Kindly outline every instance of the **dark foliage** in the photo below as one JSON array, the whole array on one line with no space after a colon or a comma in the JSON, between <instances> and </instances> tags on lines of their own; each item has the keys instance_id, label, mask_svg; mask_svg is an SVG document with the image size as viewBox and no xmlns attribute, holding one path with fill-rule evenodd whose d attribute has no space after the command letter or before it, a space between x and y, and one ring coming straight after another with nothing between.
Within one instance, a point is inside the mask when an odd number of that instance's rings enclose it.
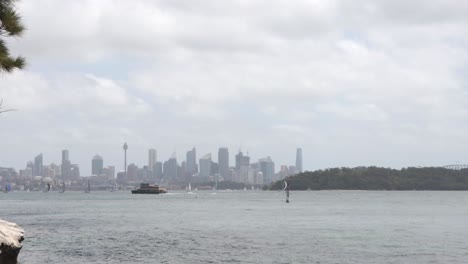
<instances>
[{"instance_id":1,"label":"dark foliage","mask_svg":"<svg viewBox=\"0 0 468 264\"><path fill-rule=\"evenodd\" d=\"M329 190L333 189L348 190L468 190L468 169L462 170L453 170L437 167L415 168L404 168L400 170L376 167L357 167L355 168L335 168L310 172L309 171L290 177L286 179L291 190ZM269 190L278 190L283 188L283 180L270 184Z\"/></svg>"},{"instance_id":2,"label":"dark foliage","mask_svg":"<svg viewBox=\"0 0 468 264\"><path fill-rule=\"evenodd\" d=\"M5 37L10 37L21 36L24 30L24 26L21 22L21 18L16 11L14 5L15 0L0 0L0 71L10 72L17 68L22 69L25 65L25 61L23 57L15 57L11 56L8 48L6 45Z\"/></svg>"}]
</instances>

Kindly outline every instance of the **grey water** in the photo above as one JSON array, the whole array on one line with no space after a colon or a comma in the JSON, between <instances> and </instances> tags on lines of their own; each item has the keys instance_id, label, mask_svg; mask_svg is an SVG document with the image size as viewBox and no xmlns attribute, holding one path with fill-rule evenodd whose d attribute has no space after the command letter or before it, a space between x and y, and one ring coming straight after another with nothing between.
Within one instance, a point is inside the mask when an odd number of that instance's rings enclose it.
<instances>
[{"instance_id":1,"label":"grey water","mask_svg":"<svg viewBox=\"0 0 468 264\"><path fill-rule=\"evenodd\" d=\"M291 192L290 203L286 205L284 192L259 191L203 192L188 194L183 192L160 195L133 195L129 192L92 192L87 194L78 192L26 192L0 193L0 218L17 223L25 229L26 235L19 258L20 264L53 263L468 263L468 192L440 192L421 191L417 192L377 191L319 191Z\"/></svg>"}]
</instances>

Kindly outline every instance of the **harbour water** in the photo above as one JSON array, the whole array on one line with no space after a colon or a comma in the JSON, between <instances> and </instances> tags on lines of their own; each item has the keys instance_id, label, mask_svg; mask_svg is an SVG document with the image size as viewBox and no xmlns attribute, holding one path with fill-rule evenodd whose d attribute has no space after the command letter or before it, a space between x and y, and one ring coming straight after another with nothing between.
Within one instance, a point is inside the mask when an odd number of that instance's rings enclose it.
<instances>
[{"instance_id":1,"label":"harbour water","mask_svg":"<svg viewBox=\"0 0 468 264\"><path fill-rule=\"evenodd\" d=\"M0 193L0 219L18 223L27 232L19 260L20 264L53 263L244 263L468 263L468 192L448 192L330 191L291 192L290 203L286 205L284 192L240 191L225 192L171 193L163 195L133 195L129 192L92 192L87 194L79 192L24 192Z\"/></svg>"}]
</instances>

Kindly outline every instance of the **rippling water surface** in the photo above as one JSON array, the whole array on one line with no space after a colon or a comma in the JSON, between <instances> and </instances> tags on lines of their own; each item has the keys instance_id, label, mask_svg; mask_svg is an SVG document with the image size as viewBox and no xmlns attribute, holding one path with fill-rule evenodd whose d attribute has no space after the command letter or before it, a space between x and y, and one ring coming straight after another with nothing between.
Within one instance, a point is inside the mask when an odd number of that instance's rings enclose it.
<instances>
[{"instance_id":1,"label":"rippling water surface","mask_svg":"<svg viewBox=\"0 0 468 264\"><path fill-rule=\"evenodd\" d=\"M284 192L254 192L246 191L218 192L200 192L195 194L171 193L164 195L133 195L128 192L93 192L88 194L77 192L0 193L0 218L20 224L26 230L26 238L19 258L20 264L53 263L468 263L468 192L389 192L343 191L291 192L291 204L284 203Z\"/></svg>"}]
</instances>

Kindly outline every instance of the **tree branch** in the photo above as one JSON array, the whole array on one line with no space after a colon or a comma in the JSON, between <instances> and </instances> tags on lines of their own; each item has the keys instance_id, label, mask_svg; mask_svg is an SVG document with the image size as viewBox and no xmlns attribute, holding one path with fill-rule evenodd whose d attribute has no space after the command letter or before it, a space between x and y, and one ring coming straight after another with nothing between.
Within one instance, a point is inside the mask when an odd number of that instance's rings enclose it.
<instances>
[{"instance_id":1,"label":"tree branch","mask_svg":"<svg viewBox=\"0 0 468 264\"><path fill-rule=\"evenodd\" d=\"M2 105L3 103L3 99L1 99L0 102L0 114L5 112L16 111L18 110L16 109L3 109Z\"/></svg>"}]
</instances>

